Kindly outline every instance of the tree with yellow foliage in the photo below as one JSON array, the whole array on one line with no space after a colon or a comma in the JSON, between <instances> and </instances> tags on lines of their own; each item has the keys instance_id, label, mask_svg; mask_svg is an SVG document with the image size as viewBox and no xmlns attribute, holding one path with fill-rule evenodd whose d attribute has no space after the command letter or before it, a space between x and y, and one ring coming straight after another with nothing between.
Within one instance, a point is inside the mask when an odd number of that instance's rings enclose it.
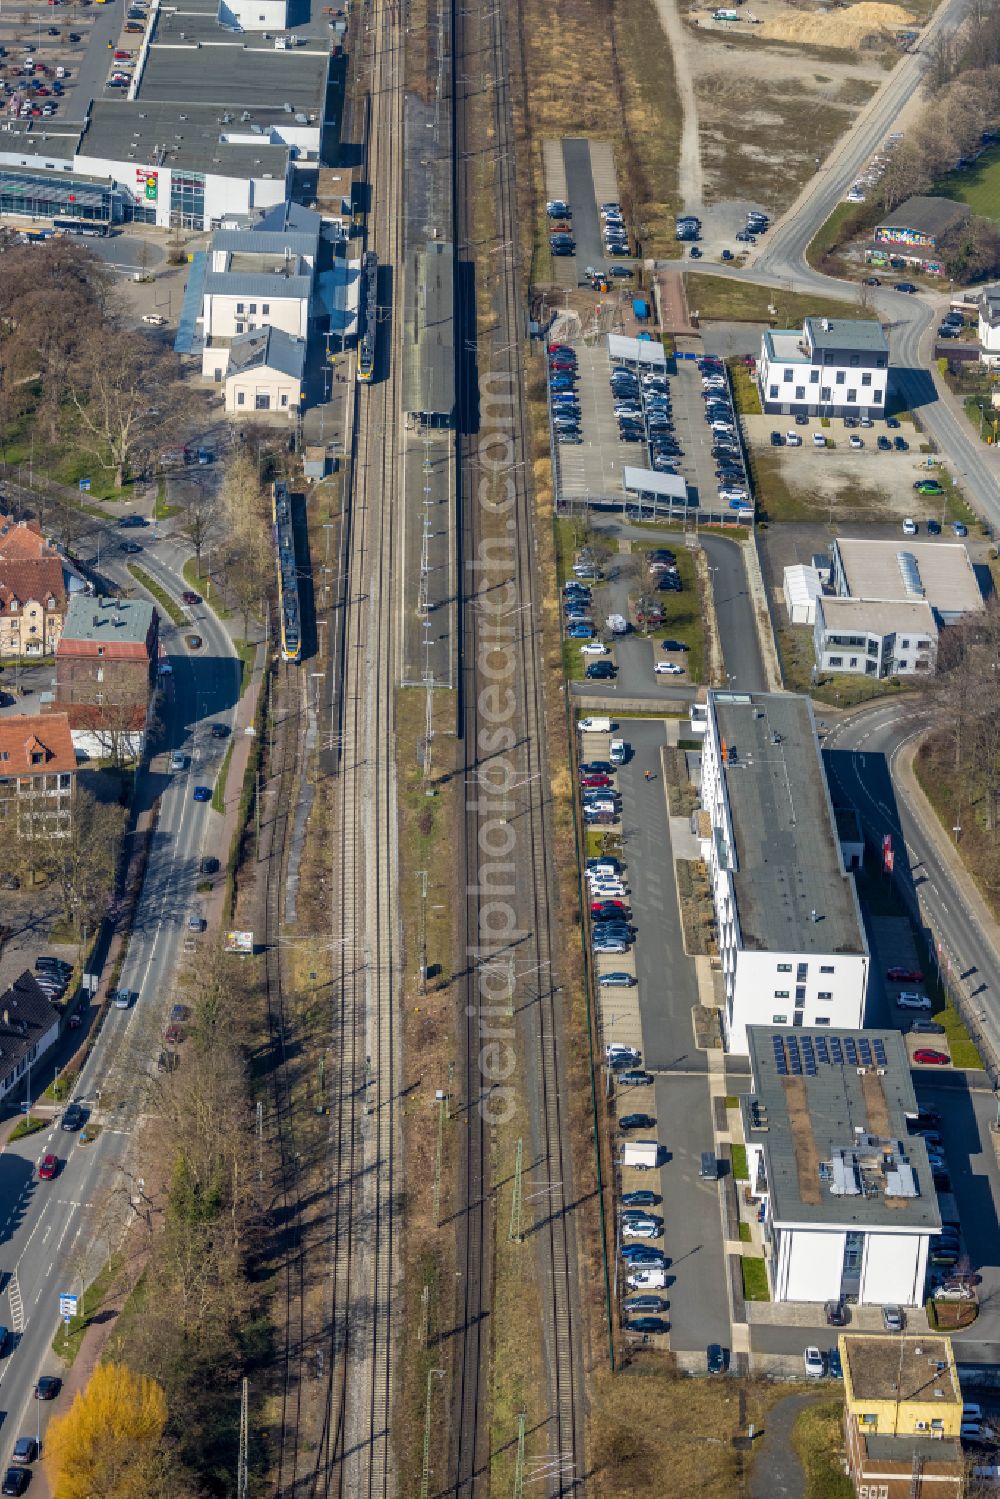
<instances>
[{"instance_id":1,"label":"tree with yellow foliage","mask_svg":"<svg viewBox=\"0 0 1000 1499\"><path fill-rule=\"evenodd\" d=\"M51 1420L44 1446L44 1461L53 1499L151 1499L163 1491L167 1465L161 1444L167 1418L167 1403L163 1388L153 1379L133 1372L127 1366L108 1363L98 1365L84 1390L78 1394L68 1412Z\"/></svg>"}]
</instances>

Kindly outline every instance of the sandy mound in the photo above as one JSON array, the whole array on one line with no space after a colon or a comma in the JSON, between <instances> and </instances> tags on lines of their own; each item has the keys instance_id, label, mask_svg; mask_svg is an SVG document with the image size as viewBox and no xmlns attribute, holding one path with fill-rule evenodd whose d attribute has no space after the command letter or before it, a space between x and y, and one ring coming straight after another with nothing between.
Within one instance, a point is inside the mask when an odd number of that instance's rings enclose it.
<instances>
[{"instance_id":1,"label":"sandy mound","mask_svg":"<svg viewBox=\"0 0 1000 1499\"><path fill-rule=\"evenodd\" d=\"M809 43L813 45L847 49L858 49L868 37L890 37L896 30L912 28L915 18L899 5L879 3L874 0L862 0L857 4L826 14L791 10L763 23L757 35L780 41Z\"/></svg>"}]
</instances>

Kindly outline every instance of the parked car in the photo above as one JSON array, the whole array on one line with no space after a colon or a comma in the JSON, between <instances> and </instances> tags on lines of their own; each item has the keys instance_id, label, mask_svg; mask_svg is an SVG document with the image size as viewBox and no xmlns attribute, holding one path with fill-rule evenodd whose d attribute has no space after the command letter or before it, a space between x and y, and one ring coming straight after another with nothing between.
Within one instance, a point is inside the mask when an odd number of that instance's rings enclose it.
<instances>
[{"instance_id":1,"label":"parked car","mask_svg":"<svg viewBox=\"0 0 1000 1499\"><path fill-rule=\"evenodd\" d=\"M623 1116L619 1119L618 1127L621 1132L629 1132L636 1129L654 1129L656 1125L655 1118L646 1114L636 1113Z\"/></svg>"},{"instance_id":2,"label":"parked car","mask_svg":"<svg viewBox=\"0 0 1000 1499\"><path fill-rule=\"evenodd\" d=\"M826 1373L826 1360L820 1349L814 1345L809 1345L804 1349L803 1358L805 1375L812 1378L821 1377Z\"/></svg>"},{"instance_id":3,"label":"parked car","mask_svg":"<svg viewBox=\"0 0 1000 1499\"><path fill-rule=\"evenodd\" d=\"M825 1306L826 1323L831 1326L842 1327L847 1325L848 1321L847 1307L843 1301L828 1301Z\"/></svg>"},{"instance_id":4,"label":"parked car","mask_svg":"<svg viewBox=\"0 0 1000 1499\"><path fill-rule=\"evenodd\" d=\"M707 1352L707 1372L711 1375L718 1375L724 1373L728 1364L728 1357L727 1350L717 1343L708 1345Z\"/></svg>"},{"instance_id":5,"label":"parked car","mask_svg":"<svg viewBox=\"0 0 1000 1499\"><path fill-rule=\"evenodd\" d=\"M914 1061L920 1065L949 1065L951 1060L947 1054L936 1049L919 1048L914 1053Z\"/></svg>"},{"instance_id":6,"label":"parked car","mask_svg":"<svg viewBox=\"0 0 1000 1499\"><path fill-rule=\"evenodd\" d=\"M922 983L924 976L922 971L918 968L902 966L894 966L886 969L886 977L892 981Z\"/></svg>"},{"instance_id":7,"label":"parked car","mask_svg":"<svg viewBox=\"0 0 1000 1499\"><path fill-rule=\"evenodd\" d=\"M904 1315L902 1309L896 1305L886 1305L882 1307L883 1323L885 1330L889 1332L902 1332L904 1328Z\"/></svg>"},{"instance_id":8,"label":"parked car","mask_svg":"<svg viewBox=\"0 0 1000 1499\"><path fill-rule=\"evenodd\" d=\"M901 1008L913 1010L928 1010L932 1008L931 1000L926 996L917 992L903 991L895 997L896 1004Z\"/></svg>"}]
</instances>

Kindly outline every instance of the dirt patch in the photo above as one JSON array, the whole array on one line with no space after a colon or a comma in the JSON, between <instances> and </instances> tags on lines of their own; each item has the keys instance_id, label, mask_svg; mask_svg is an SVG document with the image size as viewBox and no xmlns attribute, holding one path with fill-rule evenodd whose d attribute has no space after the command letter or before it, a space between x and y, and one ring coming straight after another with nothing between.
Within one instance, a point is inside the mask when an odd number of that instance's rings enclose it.
<instances>
[{"instance_id":1,"label":"dirt patch","mask_svg":"<svg viewBox=\"0 0 1000 1499\"><path fill-rule=\"evenodd\" d=\"M758 34L767 39L774 39L853 51L874 45L881 46L891 41L896 31L913 25L914 19L910 12L897 5L874 3L870 0L863 0L858 4L826 13L788 9L770 18L761 25Z\"/></svg>"},{"instance_id":2,"label":"dirt patch","mask_svg":"<svg viewBox=\"0 0 1000 1499\"><path fill-rule=\"evenodd\" d=\"M704 955L716 950L714 939L715 915L707 871L703 861L678 859L675 863L675 872L684 939L685 950L690 955Z\"/></svg>"}]
</instances>

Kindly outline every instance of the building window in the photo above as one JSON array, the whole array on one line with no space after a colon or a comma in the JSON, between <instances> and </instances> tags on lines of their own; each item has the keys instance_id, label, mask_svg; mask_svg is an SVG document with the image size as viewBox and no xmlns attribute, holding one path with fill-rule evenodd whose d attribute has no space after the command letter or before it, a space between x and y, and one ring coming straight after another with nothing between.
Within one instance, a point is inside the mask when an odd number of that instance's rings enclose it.
<instances>
[{"instance_id":1,"label":"building window","mask_svg":"<svg viewBox=\"0 0 1000 1499\"><path fill-rule=\"evenodd\" d=\"M831 387L822 387L821 392L821 399L825 402L829 402L831 399Z\"/></svg>"},{"instance_id":2,"label":"building window","mask_svg":"<svg viewBox=\"0 0 1000 1499\"><path fill-rule=\"evenodd\" d=\"M780 973L792 973L792 965L789 963L779 963L776 970Z\"/></svg>"},{"instance_id":3,"label":"building window","mask_svg":"<svg viewBox=\"0 0 1000 1499\"><path fill-rule=\"evenodd\" d=\"M237 315L241 315L245 313L245 304L242 302L237 302L235 310Z\"/></svg>"},{"instance_id":4,"label":"building window","mask_svg":"<svg viewBox=\"0 0 1000 1499\"><path fill-rule=\"evenodd\" d=\"M239 407L245 406L245 392L241 390L237 392L236 402Z\"/></svg>"},{"instance_id":5,"label":"building window","mask_svg":"<svg viewBox=\"0 0 1000 1499\"><path fill-rule=\"evenodd\" d=\"M104 657L104 648L102 644L97 647L97 653L98 657Z\"/></svg>"},{"instance_id":6,"label":"building window","mask_svg":"<svg viewBox=\"0 0 1000 1499\"><path fill-rule=\"evenodd\" d=\"M778 397L778 387L775 383L769 386L769 396L773 399Z\"/></svg>"},{"instance_id":7,"label":"building window","mask_svg":"<svg viewBox=\"0 0 1000 1499\"><path fill-rule=\"evenodd\" d=\"M783 372L783 379L785 383L790 383L794 378L794 371L787 367Z\"/></svg>"},{"instance_id":8,"label":"building window","mask_svg":"<svg viewBox=\"0 0 1000 1499\"><path fill-rule=\"evenodd\" d=\"M174 170L171 175L170 204L170 214L171 224L175 226L202 229L205 225L205 175L193 172L182 173Z\"/></svg>"},{"instance_id":9,"label":"building window","mask_svg":"<svg viewBox=\"0 0 1000 1499\"><path fill-rule=\"evenodd\" d=\"M844 371L837 371L835 378L835 384L842 385L846 383L846 376Z\"/></svg>"},{"instance_id":10,"label":"building window","mask_svg":"<svg viewBox=\"0 0 1000 1499\"><path fill-rule=\"evenodd\" d=\"M280 396L280 406L287 409L289 400L287 393L282 393Z\"/></svg>"},{"instance_id":11,"label":"building window","mask_svg":"<svg viewBox=\"0 0 1000 1499\"><path fill-rule=\"evenodd\" d=\"M808 962L799 962L796 967L796 981L799 983L806 981L808 974Z\"/></svg>"},{"instance_id":12,"label":"building window","mask_svg":"<svg viewBox=\"0 0 1000 1499\"><path fill-rule=\"evenodd\" d=\"M900 642L900 649L909 649L910 643L908 640L905 639Z\"/></svg>"},{"instance_id":13,"label":"building window","mask_svg":"<svg viewBox=\"0 0 1000 1499\"><path fill-rule=\"evenodd\" d=\"M804 1023L804 1011L801 1009L796 1009L793 1013L793 1026L802 1027Z\"/></svg>"},{"instance_id":14,"label":"building window","mask_svg":"<svg viewBox=\"0 0 1000 1499\"><path fill-rule=\"evenodd\" d=\"M774 1014L772 1017L772 1024L777 1025L787 1025L788 1021L787 1014Z\"/></svg>"},{"instance_id":15,"label":"building window","mask_svg":"<svg viewBox=\"0 0 1000 1499\"><path fill-rule=\"evenodd\" d=\"M878 356L876 359L876 367L880 369L885 368L886 364L886 360L885 356Z\"/></svg>"},{"instance_id":16,"label":"building window","mask_svg":"<svg viewBox=\"0 0 1000 1499\"><path fill-rule=\"evenodd\" d=\"M861 379L861 383L863 387L867 387L871 385L871 373L863 373Z\"/></svg>"},{"instance_id":17,"label":"building window","mask_svg":"<svg viewBox=\"0 0 1000 1499\"><path fill-rule=\"evenodd\" d=\"M819 380L819 371L815 369L810 370L810 384L818 384Z\"/></svg>"},{"instance_id":18,"label":"building window","mask_svg":"<svg viewBox=\"0 0 1000 1499\"><path fill-rule=\"evenodd\" d=\"M857 393L856 389L851 389L849 388L847 392L847 401L854 403L857 399Z\"/></svg>"},{"instance_id":19,"label":"building window","mask_svg":"<svg viewBox=\"0 0 1000 1499\"><path fill-rule=\"evenodd\" d=\"M832 991L818 991L818 999L828 1001L832 1000L833 996Z\"/></svg>"},{"instance_id":20,"label":"building window","mask_svg":"<svg viewBox=\"0 0 1000 1499\"><path fill-rule=\"evenodd\" d=\"M42 751L36 750L31 752L31 763L34 765L41 765L44 761L44 755Z\"/></svg>"},{"instance_id":21,"label":"building window","mask_svg":"<svg viewBox=\"0 0 1000 1499\"><path fill-rule=\"evenodd\" d=\"M237 334L242 334L245 330L245 326L244 322L238 321L235 324L235 329Z\"/></svg>"},{"instance_id":22,"label":"building window","mask_svg":"<svg viewBox=\"0 0 1000 1499\"><path fill-rule=\"evenodd\" d=\"M835 965L821 965L820 970L820 974L833 974L835 971Z\"/></svg>"},{"instance_id":23,"label":"building window","mask_svg":"<svg viewBox=\"0 0 1000 1499\"><path fill-rule=\"evenodd\" d=\"M261 305L261 312L262 316L268 316L270 311L269 304L265 303Z\"/></svg>"},{"instance_id":24,"label":"building window","mask_svg":"<svg viewBox=\"0 0 1000 1499\"><path fill-rule=\"evenodd\" d=\"M797 985L795 992L795 999L797 1004L802 1004L805 1002L806 994L805 985Z\"/></svg>"},{"instance_id":25,"label":"building window","mask_svg":"<svg viewBox=\"0 0 1000 1499\"><path fill-rule=\"evenodd\" d=\"M859 365L860 361L859 355L853 353L850 357L850 363L851 367L856 367Z\"/></svg>"},{"instance_id":26,"label":"building window","mask_svg":"<svg viewBox=\"0 0 1000 1499\"><path fill-rule=\"evenodd\" d=\"M257 304L250 302L248 310L250 315L256 315L257 309Z\"/></svg>"},{"instance_id":27,"label":"building window","mask_svg":"<svg viewBox=\"0 0 1000 1499\"><path fill-rule=\"evenodd\" d=\"M826 1016L816 1016L813 1023L817 1026L830 1026L830 1017Z\"/></svg>"},{"instance_id":28,"label":"building window","mask_svg":"<svg viewBox=\"0 0 1000 1499\"><path fill-rule=\"evenodd\" d=\"M843 658L840 656L830 656L828 660L828 664L831 668L836 667L841 667L843 663Z\"/></svg>"},{"instance_id":29,"label":"building window","mask_svg":"<svg viewBox=\"0 0 1000 1499\"><path fill-rule=\"evenodd\" d=\"M783 990L775 990L773 997L781 999L789 999L789 991Z\"/></svg>"},{"instance_id":30,"label":"building window","mask_svg":"<svg viewBox=\"0 0 1000 1499\"><path fill-rule=\"evenodd\" d=\"M800 401L805 399L805 386L797 386L795 389L795 399Z\"/></svg>"},{"instance_id":31,"label":"building window","mask_svg":"<svg viewBox=\"0 0 1000 1499\"><path fill-rule=\"evenodd\" d=\"M873 391L872 400L874 404L883 404L884 394L881 390L877 391Z\"/></svg>"},{"instance_id":32,"label":"building window","mask_svg":"<svg viewBox=\"0 0 1000 1499\"><path fill-rule=\"evenodd\" d=\"M859 658L855 657L851 657L849 663L850 667L854 669L858 667L859 662Z\"/></svg>"}]
</instances>

